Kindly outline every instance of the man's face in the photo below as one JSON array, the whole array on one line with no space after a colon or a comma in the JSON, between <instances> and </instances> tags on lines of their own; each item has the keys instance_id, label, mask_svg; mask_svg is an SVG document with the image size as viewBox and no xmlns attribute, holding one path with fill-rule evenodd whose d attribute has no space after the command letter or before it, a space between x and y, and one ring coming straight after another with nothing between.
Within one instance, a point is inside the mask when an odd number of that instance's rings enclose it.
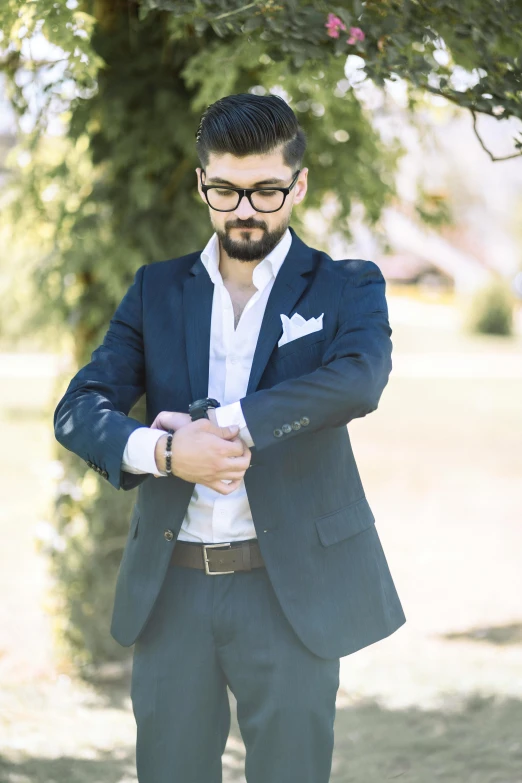
<instances>
[{"instance_id":1,"label":"man's face","mask_svg":"<svg viewBox=\"0 0 522 783\"><path fill-rule=\"evenodd\" d=\"M235 210L230 212L218 212L209 207L210 220L224 250L230 258L244 262L261 260L269 254L279 242L289 225L293 205L301 202L306 194L308 169L304 168L279 211L268 213L258 212L252 207L247 198L243 197ZM297 169L292 170L284 163L281 150L273 153L237 158L230 154L218 155L210 154L209 163L203 176L203 184L250 188L259 187L289 187ZM204 202L208 205L200 185L200 176L201 168L196 169L199 193Z\"/></svg>"}]
</instances>

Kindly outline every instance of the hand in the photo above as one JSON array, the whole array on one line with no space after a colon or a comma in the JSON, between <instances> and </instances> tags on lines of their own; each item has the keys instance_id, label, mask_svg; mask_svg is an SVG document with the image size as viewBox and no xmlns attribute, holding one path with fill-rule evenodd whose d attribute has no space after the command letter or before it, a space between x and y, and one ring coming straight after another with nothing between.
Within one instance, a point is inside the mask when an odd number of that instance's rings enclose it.
<instances>
[{"instance_id":1,"label":"hand","mask_svg":"<svg viewBox=\"0 0 522 783\"><path fill-rule=\"evenodd\" d=\"M191 419L190 414L180 412L162 411L155 418L150 428L153 429L162 429L166 431L169 429L176 431L186 425L191 423Z\"/></svg>"},{"instance_id":2,"label":"hand","mask_svg":"<svg viewBox=\"0 0 522 783\"><path fill-rule=\"evenodd\" d=\"M173 474L187 481L206 485L220 493L226 495L237 489L251 460L251 451L238 436L239 428L235 426L229 427L219 427L208 419L203 418L196 421L180 426L173 436L172 447L171 469ZM167 435L160 437L156 446L155 456L159 470L165 470L165 450ZM228 479L230 484L224 484Z\"/></svg>"}]
</instances>

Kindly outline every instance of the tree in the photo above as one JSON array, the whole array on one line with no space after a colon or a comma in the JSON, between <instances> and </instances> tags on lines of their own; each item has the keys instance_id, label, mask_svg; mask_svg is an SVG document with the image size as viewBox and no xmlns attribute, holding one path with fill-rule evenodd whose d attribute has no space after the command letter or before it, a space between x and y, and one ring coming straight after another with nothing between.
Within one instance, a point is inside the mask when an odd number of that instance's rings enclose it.
<instances>
[{"instance_id":1,"label":"tree","mask_svg":"<svg viewBox=\"0 0 522 783\"><path fill-rule=\"evenodd\" d=\"M340 204L335 227L349 235L348 219L354 201L361 202L372 225L394 194L393 171L401 150L397 144L385 146L343 72L347 54L361 57L367 77L379 86L398 77L407 80L412 111L427 91L441 95L476 115L484 113L500 118L521 117L520 46L522 35L522 7L513 0L505 0L500 14L496 0L463 0L457 8L449 1L407 2L372 0L340 3L215 0L98 0L27 3L5 0L0 12L3 39L2 68L8 78L10 98L25 128L33 115L34 125L19 137L31 161L13 179L5 214L19 231L37 236L45 251L33 275L41 306L31 326L49 321L72 330L76 363L83 365L103 338L109 320L140 264L172 257L203 247L208 237L208 218L195 187L195 132L203 109L223 95L248 91L280 93L296 111L309 140L306 163L314 177L305 205L317 208L333 193ZM65 478L58 489L55 517L63 548L50 550L63 602L63 632L80 664L127 656L107 635L112 592L134 494L121 498L74 456L61 450ZM52 58L40 59L29 46L38 34L58 48ZM49 136L49 122L61 112L66 134ZM307 239L306 222L298 209L292 219L297 232ZM455 78L456 66L470 73L470 85L463 90ZM30 108L30 87L39 84L39 108ZM145 422L143 398L130 414ZM514 139L514 154L522 154L522 138Z\"/></svg>"}]
</instances>

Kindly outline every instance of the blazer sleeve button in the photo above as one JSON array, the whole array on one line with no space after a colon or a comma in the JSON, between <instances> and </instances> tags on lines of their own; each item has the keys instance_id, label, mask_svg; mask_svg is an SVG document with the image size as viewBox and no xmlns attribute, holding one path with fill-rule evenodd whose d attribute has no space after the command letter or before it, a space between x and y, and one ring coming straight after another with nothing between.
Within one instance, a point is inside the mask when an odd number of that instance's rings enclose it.
<instances>
[{"instance_id":1,"label":"blazer sleeve button","mask_svg":"<svg viewBox=\"0 0 522 783\"><path fill-rule=\"evenodd\" d=\"M106 479L108 478L108 474L106 470L103 470L101 476L102 474L102 477Z\"/></svg>"},{"instance_id":2,"label":"blazer sleeve button","mask_svg":"<svg viewBox=\"0 0 522 783\"><path fill-rule=\"evenodd\" d=\"M292 427L288 424L286 423L282 425L282 431L287 434L291 432L292 431Z\"/></svg>"},{"instance_id":3,"label":"blazer sleeve button","mask_svg":"<svg viewBox=\"0 0 522 783\"><path fill-rule=\"evenodd\" d=\"M301 425L306 426L310 423L310 419L308 417L304 416L300 418L300 421Z\"/></svg>"},{"instance_id":4,"label":"blazer sleeve button","mask_svg":"<svg viewBox=\"0 0 522 783\"><path fill-rule=\"evenodd\" d=\"M296 431L300 429L301 427L301 425L299 421L294 421L292 424L292 428Z\"/></svg>"},{"instance_id":5,"label":"blazer sleeve button","mask_svg":"<svg viewBox=\"0 0 522 783\"><path fill-rule=\"evenodd\" d=\"M274 436L278 438L282 436L283 434L283 433L282 429L278 428L275 428L273 432Z\"/></svg>"}]
</instances>

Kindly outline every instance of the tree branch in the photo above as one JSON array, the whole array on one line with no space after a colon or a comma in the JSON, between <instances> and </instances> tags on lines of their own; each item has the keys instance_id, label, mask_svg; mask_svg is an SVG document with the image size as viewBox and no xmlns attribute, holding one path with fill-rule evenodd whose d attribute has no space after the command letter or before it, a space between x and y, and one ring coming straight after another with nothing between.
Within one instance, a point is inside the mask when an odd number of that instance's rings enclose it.
<instances>
[{"instance_id":1,"label":"tree branch","mask_svg":"<svg viewBox=\"0 0 522 783\"><path fill-rule=\"evenodd\" d=\"M493 155L490 151L485 145L478 131L477 126L477 119L475 110L470 109L473 119L473 128L475 135L484 151L489 155L490 159L494 162L507 160L522 156L522 149L520 152L505 156L501 157L497 157Z\"/></svg>"},{"instance_id":2,"label":"tree branch","mask_svg":"<svg viewBox=\"0 0 522 783\"><path fill-rule=\"evenodd\" d=\"M522 151L507 156L499 157L494 156L484 143L478 132L476 123L477 121L476 112L473 108L464 106L459 102L457 98L444 93L438 89L426 84L427 85L419 85L430 93L444 98L453 103L460 108L468 109L472 115L473 121L473 129L476 137L483 149L493 162L508 160L522 156ZM491 112L480 112L482 113L495 118L495 115Z\"/></svg>"},{"instance_id":3,"label":"tree branch","mask_svg":"<svg viewBox=\"0 0 522 783\"><path fill-rule=\"evenodd\" d=\"M0 60L0 71L9 69L16 60L16 67L24 67L30 70L36 70L42 67L51 67L58 63L70 60L70 57L66 57L55 60L35 60L16 58L8 55L5 59Z\"/></svg>"},{"instance_id":4,"label":"tree branch","mask_svg":"<svg viewBox=\"0 0 522 783\"><path fill-rule=\"evenodd\" d=\"M248 4L237 9L232 10L228 12L223 13L215 17L212 17L209 21L213 22L214 21L236 14L253 7L259 4L257 2L253 2Z\"/></svg>"}]
</instances>

